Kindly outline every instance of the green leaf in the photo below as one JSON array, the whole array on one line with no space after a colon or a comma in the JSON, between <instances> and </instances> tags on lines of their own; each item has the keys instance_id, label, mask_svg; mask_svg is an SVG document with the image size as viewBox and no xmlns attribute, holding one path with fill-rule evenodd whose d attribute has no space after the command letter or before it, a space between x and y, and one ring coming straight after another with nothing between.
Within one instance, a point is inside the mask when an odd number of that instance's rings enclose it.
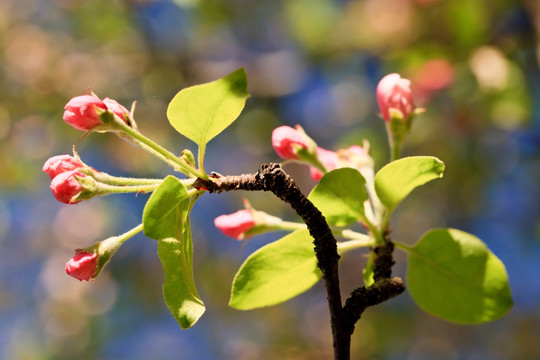
<instances>
[{"instance_id":1,"label":"green leaf","mask_svg":"<svg viewBox=\"0 0 540 360\"><path fill-rule=\"evenodd\" d=\"M507 275L504 265L485 245L480 239L463 231L452 229L435 229L426 233L413 247L409 248L408 285L411 295L421 308L427 312L452 322L462 324L476 324L491 321L499 318L509 311L513 304Z\"/></svg>"},{"instance_id":2,"label":"green leaf","mask_svg":"<svg viewBox=\"0 0 540 360\"><path fill-rule=\"evenodd\" d=\"M180 133L203 147L213 138L220 133L238 117L242 110L249 95L247 88L247 77L244 69L240 68L227 76L218 80L208 83L194 86L184 89L177 93L170 103L167 110L167 116L172 126Z\"/></svg>"},{"instance_id":3,"label":"green leaf","mask_svg":"<svg viewBox=\"0 0 540 360\"><path fill-rule=\"evenodd\" d=\"M189 218L186 218L182 227L182 234L180 239L170 238L163 239L158 242L158 253L165 275L165 282L163 286L163 292L166 304L182 329L187 329L195 324L205 311L205 307L197 291L194 280L192 258L193 251Z\"/></svg>"},{"instance_id":4,"label":"green leaf","mask_svg":"<svg viewBox=\"0 0 540 360\"><path fill-rule=\"evenodd\" d=\"M393 210L412 190L434 179L441 178L444 170L444 163L435 157L425 156L419 156L417 157L407 157L391 162L378 171L375 177L375 189L378 196L381 201L389 210Z\"/></svg>"},{"instance_id":5,"label":"green leaf","mask_svg":"<svg viewBox=\"0 0 540 360\"><path fill-rule=\"evenodd\" d=\"M311 236L307 230L299 230L261 248L249 256L238 271L233 282L232 291L229 305L237 309L246 310L274 305L290 299L304 292L310 288L322 277L318 268Z\"/></svg>"},{"instance_id":6,"label":"green leaf","mask_svg":"<svg viewBox=\"0 0 540 360\"><path fill-rule=\"evenodd\" d=\"M143 230L145 235L156 240L160 240L165 238L177 236L179 229L177 229L179 216L178 207L188 196L187 190L180 180L173 176L167 176L162 183L152 194L145 206L143 213Z\"/></svg>"},{"instance_id":7,"label":"green leaf","mask_svg":"<svg viewBox=\"0 0 540 360\"><path fill-rule=\"evenodd\" d=\"M364 203L368 197L364 184L365 180L361 174L356 170L351 168L342 168L326 173L322 178L317 186L316 185L307 198L322 212L329 224L339 226L347 226L365 217L364 212Z\"/></svg>"},{"instance_id":8,"label":"green leaf","mask_svg":"<svg viewBox=\"0 0 540 360\"><path fill-rule=\"evenodd\" d=\"M182 329L186 329L194 325L204 312L205 308L196 288L194 280L192 259L193 251L190 227L189 212L192 205L184 185L176 177L168 176L154 192L148 201L143 212L143 230L145 235L158 241L158 255L162 264L165 276L165 282L163 286L163 292L166 304Z\"/></svg>"}]
</instances>

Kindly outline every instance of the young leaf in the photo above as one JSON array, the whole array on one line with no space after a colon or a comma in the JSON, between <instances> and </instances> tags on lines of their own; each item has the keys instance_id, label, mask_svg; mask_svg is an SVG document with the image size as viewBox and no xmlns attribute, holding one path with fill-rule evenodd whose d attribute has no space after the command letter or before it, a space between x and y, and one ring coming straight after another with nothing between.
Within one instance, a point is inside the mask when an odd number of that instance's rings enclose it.
<instances>
[{"instance_id":1,"label":"young leaf","mask_svg":"<svg viewBox=\"0 0 540 360\"><path fill-rule=\"evenodd\" d=\"M311 236L307 230L299 230L261 248L249 256L238 271L233 282L232 291L229 305L237 309L246 310L273 305L286 301L302 293L310 288L322 277L318 268Z\"/></svg>"},{"instance_id":2,"label":"young leaf","mask_svg":"<svg viewBox=\"0 0 540 360\"><path fill-rule=\"evenodd\" d=\"M166 304L182 329L186 329L194 325L206 310L196 288L193 276L192 256L193 252L189 218L189 212L191 205L185 186L176 178L169 175L154 192L148 201L143 212L143 230L146 236L158 241L158 255L161 261L165 275L165 282L163 286L163 292Z\"/></svg>"},{"instance_id":3,"label":"young leaf","mask_svg":"<svg viewBox=\"0 0 540 360\"><path fill-rule=\"evenodd\" d=\"M186 199L188 195L186 187L175 176L167 176L159 187L152 194L146 204L143 213L143 230L145 235L156 240L177 236L178 214L178 206Z\"/></svg>"},{"instance_id":4,"label":"young leaf","mask_svg":"<svg viewBox=\"0 0 540 360\"><path fill-rule=\"evenodd\" d=\"M163 267L165 278L165 282L163 286L163 292L166 304L182 329L187 329L195 324L205 311L205 307L197 291L194 280L193 273L192 256L193 252L189 218L187 216L182 223L182 233L180 238L168 238L158 241L158 254ZM184 205L189 206L189 202L187 200Z\"/></svg>"},{"instance_id":5,"label":"young leaf","mask_svg":"<svg viewBox=\"0 0 540 360\"><path fill-rule=\"evenodd\" d=\"M364 217L364 203L367 199L367 193L364 185L366 180L363 177L357 170L350 168L340 168L327 173L322 178L317 186L316 185L309 195L308 198L323 214L329 224L339 226L347 226Z\"/></svg>"},{"instance_id":6,"label":"young leaf","mask_svg":"<svg viewBox=\"0 0 540 360\"><path fill-rule=\"evenodd\" d=\"M512 306L512 300L506 271L503 264L485 245L480 239L463 231L452 229L435 229L426 233L409 251L409 262L407 274L408 287L411 295L421 308L429 313L455 323L466 324L477 324L491 321L499 318L509 311Z\"/></svg>"},{"instance_id":7,"label":"young leaf","mask_svg":"<svg viewBox=\"0 0 540 360\"><path fill-rule=\"evenodd\" d=\"M247 77L244 69L240 68L225 77L209 83L194 86L184 89L177 93L170 103L167 110L167 116L171 124L177 131L202 147L232 123L240 114L249 95L247 89Z\"/></svg>"},{"instance_id":8,"label":"young leaf","mask_svg":"<svg viewBox=\"0 0 540 360\"><path fill-rule=\"evenodd\" d=\"M418 156L414 157L407 157L391 162L378 171L375 177L375 190L382 203L391 211L415 188L424 184L434 179L441 178L444 170L444 163L435 157L425 156Z\"/></svg>"}]
</instances>

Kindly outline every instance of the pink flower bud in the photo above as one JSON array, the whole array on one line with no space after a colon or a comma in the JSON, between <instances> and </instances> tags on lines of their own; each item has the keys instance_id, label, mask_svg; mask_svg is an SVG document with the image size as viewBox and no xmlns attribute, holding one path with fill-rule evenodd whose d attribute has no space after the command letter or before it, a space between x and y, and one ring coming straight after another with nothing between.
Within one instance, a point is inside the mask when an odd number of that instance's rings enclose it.
<instances>
[{"instance_id":1,"label":"pink flower bud","mask_svg":"<svg viewBox=\"0 0 540 360\"><path fill-rule=\"evenodd\" d=\"M65 111L63 117L64 121L79 130L88 131L102 124L102 122L96 110L96 107L107 111L107 105L97 97L89 95L83 95L72 98L65 106Z\"/></svg>"},{"instance_id":2,"label":"pink flower bud","mask_svg":"<svg viewBox=\"0 0 540 360\"><path fill-rule=\"evenodd\" d=\"M240 240L244 238L245 232L252 228L255 224L255 220L250 210L244 209L228 215L222 215L216 218L214 221L215 226L226 235L234 238Z\"/></svg>"},{"instance_id":3,"label":"pink flower bud","mask_svg":"<svg viewBox=\"0 0 540 360\"><path fill-rule=\"evenodd\" d=\"M297 159L298 157L295 147L298 146L307 149L308 147L307 141L299 131L291 127L287 126L281 126L273 130L272 135L272 145L279 156L285 159Z\"/></svg>"},{"instance_id":4,"label":"pink flower bud","mask_svg":"<svg viewBox=\"0 0 540 360\"><path fill-rule=\"evenodd\" d=\"M74 176L78 176L82 178L87 176L77 170L71 170L59 174L51 180L50 188L55 198L59 201L63 203L70 204L74 204L80 202L80 200L76 201L71 200L85 189L83 187L80 183Z\"/></svg>"},{"instance_id":5,"label":"pink flower bud","mask_svg":"<svg viewBox=\"0 0 540 360\"><path fill-rule=\"evenodd\" d=\"M123 105L119 104L116 100L108 98L105 98L103 101L106 105L109 111L113 112L115 114L127 123L126 118L126 116L129 120L130 112Z\"/></svg>"},{"instance_id":6,"label":"pink flower bud","mask_svg":"<svg viewBox=\"0 0 540 360\"><path fill-rule=\"evenodd\" d=\"M48 159L43 166L42 171L48 174L51 180L59 174L67 171L74 170L80 168L84 166L79 160L72 156L68 155L58 155Z\"/></svg>"},{"instance_id":7,"label":"pink flower bud","mask_svg":"<svg viewBox=\"0 0 540 360\"><path fill-rule=\"evenodd\" d=\"M98 263L98 254L94 252L81 251L76 251L76 255L66 263L65 269L67 274L79 280L80 281L84 280L88 281L93 277L96 271Z\"/></svg>"},{"instance_id":8,"label":"pink flower bud","mask_svg":"<svg viewBox=\"0 0 540 360\"><path fill-rule=\"evenodd\" d=\"M332 151L317 147L316 152L319 161L323 164L327 171L335 170L338 166L339 158L337 153ZM322 178L323 174L320 170L312 166L310 169L310 175L313 179L317 181Z\"/></svg>"},{"instance_id":9,"label":"pink flower bud","mask_svg":"<svg viewBox=\"0 0 540 360\"><path fill-rule=\"evenodd\" d=\"M376 89L376 98L384 119L388 122L390 119L390 109L394 109L400 111L403 116L404 121L408 118L415 108L412 96L412 92L410 86L410 81L402 78L399 74L396 73L387 75L381 79Z\"/></svg>"}]
</instances>

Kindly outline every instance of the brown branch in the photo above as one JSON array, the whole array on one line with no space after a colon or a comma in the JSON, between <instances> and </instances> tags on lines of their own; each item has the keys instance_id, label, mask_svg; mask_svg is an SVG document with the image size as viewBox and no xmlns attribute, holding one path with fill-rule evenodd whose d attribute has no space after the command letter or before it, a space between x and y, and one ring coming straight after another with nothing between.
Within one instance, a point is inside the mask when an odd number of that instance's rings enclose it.
<instances>
[{"instance_id":1,"label":"brown branch","mask_svg":"<svg viewBox=\"0 0 540 360\"><path fill-rule=\"evenodd\" d=\"M353 334L355 325L367 307L379 304L399 295L404 292L405 288L403 280L399 277L391 277L391 269L394 264L393 255L394 245L386 235L386 243L371 250L375 253L374 268L374 284L369 287L362 287L355 289L345 303L344 310L347 328L351 335Z\"/></svg>"},{"instance_id":2,"label":"brown branch","mask_svg":"<svg viewBox=\"0 0 540 360\"><path fill-rule=\"evenodd\" d=\"M342 304L339 284L338 265L339 256L337 250L337 243L323 215L306 197L288 174L277 164L263 164L261 170L253 174L245 174L237 176L216 176L209 180L199 179L192 185L197 188L206 188L209 193L237 190L258 191L270 191L293 208L306 224L310 234L314 239L315 252L325 283L330 313L333 338L334 353L335 359L349 359L350 353L350 336L343 331L346 327L343 317Z\"/></svg>"},{"instance_id":3,"label":"brown branch","mask_svg":"<svg viewBox=\"0 0 540 360\"><path fill-rule=\"evenodd\" d=\"M391 278L391 268L394 263L392 256L394 246L388 238L384 245L375 248L374 275L375 282L370 288L361 287L352 292L344 307L342 305L339 282L337 242L332 233L323 215L300 190L291 177L283 171L278 164L262 164L262 169L253 174L245 174L237 176L225 176L214 174L211 179L197 179L192 186L196 188L204 188L211 193L220 193L224 191L244 190L249 191L270 191L283 201L289 204L304 221L314 241L315 254L325 282L330 313L334 352L334 359L339 360L350 360L350 342L356 323L365 309L369 306L376 305L402 293L405 288L402 280L397 277Z\"/></svg>"}]
</instances>

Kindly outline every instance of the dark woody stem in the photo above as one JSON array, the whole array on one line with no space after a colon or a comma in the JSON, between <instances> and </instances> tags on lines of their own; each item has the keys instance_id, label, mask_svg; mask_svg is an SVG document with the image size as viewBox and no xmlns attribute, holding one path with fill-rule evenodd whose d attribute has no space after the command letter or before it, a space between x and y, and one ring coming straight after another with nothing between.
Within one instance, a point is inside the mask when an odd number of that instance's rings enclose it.
<instances>
[{"instance_id":1,"label":"dark woody stem","mask_svg":"<svg viewBox=\"0 0 540 360\"><path fill-rule=\"evenodd\" d=\"M198 189L205 189L211 193L219 193L226 191L244 190L249 191L269 191L291 206L304 221L314 241L314 247L317 260L325 282L330 313L333 338L334 356L336 360L350 360L350 341L354 330L354 326L363 311L369 306L377 304L398 295L405 290L402 280L398 278L389 279L392 263L393 244L389 241L378 247L376 251L377 257L375 261L375 284L367 289L363 288L355 289L343 308L342 303L339 283L337 243L323 215L306 197L292 179L278 164L262 164L262 169L256 173L231 176L212 175L210 179L197 179L192 186Z\"/></svg>"}]
</instances>

